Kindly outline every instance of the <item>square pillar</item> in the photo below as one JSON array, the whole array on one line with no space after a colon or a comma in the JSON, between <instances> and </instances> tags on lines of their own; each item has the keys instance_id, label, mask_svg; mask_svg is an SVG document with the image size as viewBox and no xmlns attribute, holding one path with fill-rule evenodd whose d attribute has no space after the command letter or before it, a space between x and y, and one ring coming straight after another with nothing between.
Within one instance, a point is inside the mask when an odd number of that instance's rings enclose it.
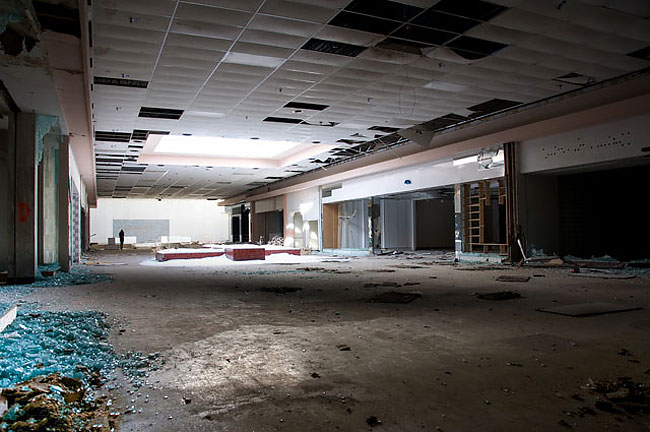
<instances>
[{"instance_id":1,"label":"square pillar","mask_svg":"<svg viewBox=\"0 0 650 432\"><path fill-rule=\"evenodd\" d=\"M17 113L16 120L15 139L13 151L14 179L13 183L14 193L14 234L13 238L14 268L13 280L18 283L28 283L33 282L37 273L37 253L38 213L37 202L38 194L36 134L36 115L32 113Z\"/></svg>"},{"instance_id":2,"label":"square pillar","mask_svg":"<svg viewBox=\"0 0 650 432\"><path fill-rule=\"evenodd\" d=\"M69 215L70 205L69 187L70 189L69 166L69 137L65 136L59 144L58 165L58 239L58 261L62 271L68 272L71 266L70 259L70 219Z\"/></svg>"}]
</instances>

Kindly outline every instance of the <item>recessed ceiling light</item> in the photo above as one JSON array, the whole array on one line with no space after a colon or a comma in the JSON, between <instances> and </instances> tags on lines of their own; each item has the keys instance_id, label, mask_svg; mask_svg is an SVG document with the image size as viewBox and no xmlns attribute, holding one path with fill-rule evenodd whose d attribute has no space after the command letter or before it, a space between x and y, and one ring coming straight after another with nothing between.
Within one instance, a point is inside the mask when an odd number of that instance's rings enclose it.
<instances>
[{"instance_id":1,"label":"recessed ceiling light","mask_svg":"<svg viewBox=\"0 0 650 432\"><path fill-rule=\"evenodd\" d=\"M241 158L267 158L271 159L279 156L299 145L298 142L242 139L215 137L195 136L180 136L168 135L161 137L159 142L154 151L156 153L195 155Z\"/></svg>"}]
</instances>

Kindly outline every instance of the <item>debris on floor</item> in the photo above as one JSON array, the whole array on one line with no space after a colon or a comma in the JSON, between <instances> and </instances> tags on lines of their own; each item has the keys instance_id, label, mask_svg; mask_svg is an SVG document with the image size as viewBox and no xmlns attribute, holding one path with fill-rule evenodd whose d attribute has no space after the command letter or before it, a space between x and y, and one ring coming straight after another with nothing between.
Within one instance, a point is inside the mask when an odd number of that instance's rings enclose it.
<instances>
[{"instance_id":1,"label":"debris on floor","mask_svg":"<svg viewBox=\"0 0 650 432\"><path fill-rule=\"evenodd\" d=\"M54 276L48 277L39 277L34 283L23 285L7 285L6 288L39 288L58 287L91 284L105 282L112 282L113 280L112 276L100 273L94 273L86 269L79 267L74 267L68 272L57 272Z\"/></svg>"},{"instance_id":2,"label":"debris on floor","mask_svg":"<svg viewBox=\"0 0 650 432\"><path fill-rule=\"evenodd\" d=\"M499 275L495 280L499 282L520 282L522 283L527 282L530 280L530 276L514 275Z\"/></svg>"},{"instance_id":3,"label":"debris on floor","mask_svg":"<svg viewBox=\"0 0 650 432\"><path fill-rule=\"evenodd\" d=\"M423 297L420 293L412 293L390 292L386 292L377 295L369 300L367 301L370 303L409 303L416 299Z\"/></svg>"},{"instance_id":4,"label":"debris on floor","mask_svg":"<svg viewBox=\"0 0 650 432\"><path fill-rule=\"evenodd\" d=\"M366 419L366 424L367 422L368 426L373 427L378 426L382 424L382 421L375 416L371 416Z\"/></svg>"},{"instance_id":5,"label":"debris on floor","mask_svg":"<svg viewBox=\"0 0 650 432\"><path fill-rule=\"evenodd\" d=\"M263 287L259 289L259 291L268 293L281 294L293 293L302 290L302 288L296 287Z\"/></svg>"},{"instance_id":6,"label":"debris on floor","mask_svg":"<svg viewBox=\"0 0 650 432\"><path fill-rule=\"evenodd\" d=\"M389 265L389 267L393 268L402 269L419 269L426 268L426 267L419 265L398 264L397 264L393 265Z\"/></svg>"},{"instance_id":7,"label":"debris on floor","mask_svg":"<svg viewBox=\"0 0 650 432\"><path fill-rule=\"evenodd\" d=\"M620 377L615 381L605 380L595 381L590 379L585 387L590 390L604 397L606 401L600 401L600 406L597 401L596 408L605 411L614 412L622 410L630 414L650 414L650 384L646 383L639 383L634 381L629 377Z\"/></svg>"},{"instance_id":8,"label":"debris on floor","mask_svg":"<svg viewBox=\"0 0 650 432\"><path fill-rule=\"evenodd\" d=\"M612 273L605 272L601 271L595 272L597 271L582 272L584 271L577 272L573 271L568 273L569 276L578 277L588 278L607 279L621 279L623 280L636 278L636 275L632 274Z\"/></svg>"},{"instance_id":9,"label":"debris on floor","mask_svg":"<svg viewBox=\"0 0 650 432\"><path fill-rule=\"evenodd\" d=\"M628 306L614 303L598 302L594 303L584 303L537 309L538 311L574 317L586 317L604 314L623 312L638 310L643 308L636 306Z\"/></svg>"},{"instance_id":10,"label":"debris on floor","mask_svg":"<svg viewBox=\"0 0 650 432\"><path fill-rule=\"evenodd\" d=\"M523 298L521 294L517 292L507 291L502 291L500 292L487 293L481 294L477 292L476 297L483 300L487 300L500 301L512 299L518 299Z\"/></svg>"},{"instance_id":11,"label":"debris on floor","mask_svg":"<svg viewBox=\"0 0 650 432\"><path fill-rule=\"evenodd\" d=\"M610 256L606 255L602 257L593 257L590 259L585 259L577 257L571 256L567 256L563 259L568 263L578 266L582 268L610 269L621 269L625 268L626 264L617 260Z\"/></svg>"},{"instance_id":12,"label":"debris on floor","mask_svg":"<svg viewBox=\"0 0 650 432\"><path fill-rule=\"evenodd\" d=\"M12 323L15 319L17 315L17 307L18 306L14 305L5 310L4 308L0 308L0 332L1 332Z\"/></svg>"}]
</instances>

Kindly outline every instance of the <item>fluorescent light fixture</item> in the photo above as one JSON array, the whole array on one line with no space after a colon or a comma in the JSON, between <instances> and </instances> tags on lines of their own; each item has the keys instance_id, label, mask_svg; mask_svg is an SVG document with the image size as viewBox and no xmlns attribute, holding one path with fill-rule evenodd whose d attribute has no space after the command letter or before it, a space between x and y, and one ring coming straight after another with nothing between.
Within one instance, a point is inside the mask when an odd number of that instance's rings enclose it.
<instances>
[{"instance_id":1,"label":"fluorescent light fixture","mask_svg":"<svg viewBox=\"0 0 650 432\"><path fill-rule=\"evenodd\" d=\"M273 68L278 66L284 62L283 58L272 57L266 56L243 53L233 52L229 52L226 56L223 62L227 63L247 65Z\"/></svg>"},{"instance_id":2,"label":"fluorescent light fixture","mask_svg":"<svg viewBox=\"0 0 650 432\"><path fill-rule=\"evenodd\" d=\"M240 158L273 159L279 157L285 153L299 145L301 143L288 141L277 141L242 139L198 136L187 136L168 135L162 136L153 153L193 155L199 155L215 157Z\"/></svg>"},{"instance_id":3,"label":"fluorescent light fixture","mask_svg":"<svg viewBox=\"0 0 650 432\"><path fill-rule=\"evenodd\" d=\"M467 89L467 86L443 81L432 81L425 85L424 84L424 88L439 90L451 92L458 92Z\"/></svg>"},{"instance_id":4,"label":"fluorescent light fixture","mask_svg":"<svg viewBox=\"0 0 650 432\"><path fill-rule=\"evenodd\" d=\"M492 157L492 159L493 163L502 162L504 161L504 152L501 150L499 150L496 156Z\"/></svg>"},{"instance_id":5,"label":"fluorescent light fixture","mask_svg":"<svg viewBox=\"0 0 650 432\"><path fill-rule=\"evenodd\" d=\"M458 159L454 159L453 161L453 165L455 166L466 165L464 164L474 163L478 162L478 155L474 155L470 156Z\"/></svg>"}]
</instances>

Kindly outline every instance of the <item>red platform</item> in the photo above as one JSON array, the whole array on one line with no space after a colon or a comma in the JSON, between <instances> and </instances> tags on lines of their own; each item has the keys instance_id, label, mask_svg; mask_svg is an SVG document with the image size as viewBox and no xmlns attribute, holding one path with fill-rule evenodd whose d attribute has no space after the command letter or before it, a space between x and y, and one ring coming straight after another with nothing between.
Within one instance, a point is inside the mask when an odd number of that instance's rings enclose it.
<instances>
[{"instance_id":1,"label":"red platform","mask_svg":"<svg viewBox=\"0 0 650 432\"><path fill-rule=\"evenodd\" d=\"M265 260L266 253L264 248L258 248L226 248L225 253L227 258L235 261L254 260Z\"/></svg>"},{"instance_id":2,"label":"red platform","mask_svg":"<svg viewBox=\"0 0 650 432\"><path fill-rule=\"evenodd\" d=\"M216 257L224 255L224 251L220 250L213 251L199 252L194 251L182 252L156 252L156 261L164 261L180 259L192 259L199 258Z\"/></svg>"}]
</instances>

